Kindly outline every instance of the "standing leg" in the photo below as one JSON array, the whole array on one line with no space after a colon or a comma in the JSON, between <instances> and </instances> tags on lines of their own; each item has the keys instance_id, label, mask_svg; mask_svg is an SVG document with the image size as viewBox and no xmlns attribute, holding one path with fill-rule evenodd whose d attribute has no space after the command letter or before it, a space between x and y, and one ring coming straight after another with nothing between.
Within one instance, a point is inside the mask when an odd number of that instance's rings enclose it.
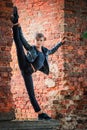
<instances>
[{"instance_id":1,"label":"standing leg","mask_svg":"<svg viewBox=\"0 0 87 130\"><path fill-rule=\"evenodd\" d=\"M28 73L26 73L22 71L22 73L25 83L27 90L28 94L30 98L31 103L35 111L35 112L39 112L41 109L39 106L35 96L33 83L32 76Z\"/></svg>"}]
</instances>

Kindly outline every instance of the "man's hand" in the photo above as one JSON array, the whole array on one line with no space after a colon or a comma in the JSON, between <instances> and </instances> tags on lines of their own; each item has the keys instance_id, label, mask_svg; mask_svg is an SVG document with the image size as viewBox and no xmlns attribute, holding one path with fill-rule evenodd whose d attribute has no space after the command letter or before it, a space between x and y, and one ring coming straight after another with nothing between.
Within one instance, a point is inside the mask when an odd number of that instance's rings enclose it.
<instances>
[{"instance_id":1,"label":"man's hand","mask_svg":"<svg viewBox=\"0 0 87 130\"><path fill-rule=\"evenodd\" d=\"M68 40L67 37L63 36L65 35L60 35L60 42L62 42L62 44L65 44L67 41Z\"/></svg>"},{"instance_id":2,"label":"man's hand","mask_svg":"<svg viewBox=\"0 0 87 130\"><path fill-rule=\"evenodd\" d=\"M18 17L19 19L18 11L16 6L14 6L13 9L13 13L10 18L11 22L14 24L18 23Z\"/></svg>"}]
</instances>

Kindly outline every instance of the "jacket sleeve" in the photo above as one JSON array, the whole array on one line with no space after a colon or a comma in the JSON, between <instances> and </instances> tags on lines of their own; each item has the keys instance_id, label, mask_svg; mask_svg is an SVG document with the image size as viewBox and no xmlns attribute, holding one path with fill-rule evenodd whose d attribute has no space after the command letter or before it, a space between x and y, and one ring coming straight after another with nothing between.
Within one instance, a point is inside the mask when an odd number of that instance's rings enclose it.
<instances>
[{"instance_id":1,"label":"jacket sleeve","mask_svg":"<svg viewBox=\"0 0 87 130\"><path fill-rule=\"evenodd\" d=\"M19 31L20 39L25 49L28 50L31 48L31 45L28 43L23 35L21 27L19 27Z\"/></svg>"},{"instance_id":2,"label":"jacket sleeve","mask_svg":"<svg viewBox=\"0 0 87 130\"><path fill-rule=\"evenodd\" d=\"M47 54L48 52L48 55L55 53L60 46L64 44L61 42L60 43L56 43L58 44L50 50L48 50Z\"/></svg>"}]
</instances>

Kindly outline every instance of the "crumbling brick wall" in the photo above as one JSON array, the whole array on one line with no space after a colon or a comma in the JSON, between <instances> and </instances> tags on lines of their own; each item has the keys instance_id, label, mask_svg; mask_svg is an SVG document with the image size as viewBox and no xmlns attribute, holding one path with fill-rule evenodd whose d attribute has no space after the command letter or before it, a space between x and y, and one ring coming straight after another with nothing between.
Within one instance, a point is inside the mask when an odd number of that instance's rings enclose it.
<instances>
[{"instance_id":1,"label":"crumbling brick wall","mask_svg":"<svg viewBox=\"0 0 87 130\"><path fill-rule=\"evenodd\" d=\"M12 68L10 67L11 57L11 50L12 42L11 25L10 20L9 18L11 14L12 7L12 3L11 1L3 0L5 1L0 1L0 120L7 119L9 120L14 118L14 117L13 100L11 91L11 87L10 83L12 74L11 75Z\"/></svg>"},{"instance_id":2,"label":"crumbling brick wall","mask_svg":"<svg viewBox=\"0 0 87 130\"><path fill-rule=\"evenodd\" d=\"M49 0L45 1L39 0L24 0L26 1L13 0L13 4L17 6L18 8L20 18L19 20L23 30L25 37L32 46L34 43L34 37L37 32L43 32L47 38L47 40L44 44L48 49L52 48L59 40L60 33L61 35L63 32L68 39L67 43L60 48L55 54L49 57L50 68L50 72L49 76L44 75L40 72L35 73L33 74L34 86L36 97L40 105L48 114L57 119L61 119L62 122L66 124L63 127L68 128L72 126L72 130L73 129L81 127L81 128L85 127L87 106L86 104L87 96L87 83L86 79L87 75L87 44L86 46L87 41L81 38L82 33L87 30L87 4L86 0L80 1L82 0L64 0L66 1L60 0ZM9 13L11 13L10 7L12 3L4 1L2 3L2 11L0 10L1 19L0 23L1 33L0 56L1 54L0 67L1 82L0 86L4 86L4 83L6 88L7 89L3 89L3 87L0 87L1 91L1 98L0 103L2 101L2 97L3 92L8 90L9 95L8 104L10 100L10 107L4 107L3 106L4 103L2 105L3 109L0 108L1 113L6 108L10 111L12 107L11 101L14 103L13 106L15 105L15 112L16 118L23 119L37 118L37 114L34 111L30 103L29 99L22 77L18 66L15 48L15 45L12 40L10 23L9 18ZM10 56L12 56L12 61L10 64ZM10 71L12 67L12 78ZM12 88L8 87L10 82L11 87ZM3 60L3 57L6 58L8 59ZM4 102L7 101L6 99L3 99ZM5 22L7 25L9 26L5 26ZM7 40L3 40L4 37ZM4 65L6 69L3 69ZM82 122L84 124L81 124L81 120ZM5 65L4 62L2 62L5 61ZM11 55L10 53L11 50Z\"/></svg>"},{"instance_id":3,"label":"crumbling brick wall","mask_svg":"<svg viewBox=\"0 0 87 130\"><path fill-rule=\"evenodd\" d=\"M63 73L64 71L64 76L62 80L63 89L61 91L60 89L54 104L55 108L57 112L57 119L60 115L60 117L66 117L62 119L64 125L62 125L62 129L64 126L64 129L79 129L79 128L83 130L83 129L87 129L87 125L86 127L87 121L87 79L86 81L87 75L87 41L86 39L82 39L82 36L83 32L87 31L87 1L83 0L84 1L79 0L73 1L75 0L65 0L65 6L64 10L65 18L64 16L65 29L64 34L69 38L67 44L62 48L64 60L64 68ZM61 114L62 112L62 116Z\"/></svg>"},{"instance_id":4,"label":"crumbling brick wall","mask_svg":"<svg viewBox=\"0 0 87 130\"><path fill-rule=\"evenodd\" d=\"M35 43L34 38L36 33L39 32L43 33L47 37L47 41L42 45L50 49L59 41L60 34L64 32L64 10L64 5L63 0L61 1L56 0L52 1L53 0L43 1L34 1L30 0L28 1L22 1L24 2L18 1L14 1L14 4L18 7L19 13L19 17L20 24L24 33L24 35L29 43L32 45L36 44ZM33 76L34 86L36 97L42 109L50 115L52 115L54 118L55 116L54 109L52 109L52 103L54 99L54 98L58 91L58 87L60 83L61 77L62 72L61 72L63 60L61 48L55 53L55 54L49 57L50 69L50 75L48 76L38 71L31 76ZM32 107L29 100L26 89L18 67L17 60L15 60L16 57L15 46L13 43L12 53L13 61L11 64L13 71L12 82L11 82L13 97L15 102L16 110L16 117L19 118L36 118L37 116ZM59 65L58 62L59 62L58 59L59 59L61 63Z\"/></svg>"}]
</instances>

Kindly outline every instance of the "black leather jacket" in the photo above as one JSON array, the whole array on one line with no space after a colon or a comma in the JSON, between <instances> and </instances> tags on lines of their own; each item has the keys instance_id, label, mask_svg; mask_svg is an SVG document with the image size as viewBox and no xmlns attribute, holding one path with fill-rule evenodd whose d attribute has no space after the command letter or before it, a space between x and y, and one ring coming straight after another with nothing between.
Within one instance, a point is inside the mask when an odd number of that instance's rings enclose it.
<instances>
[{"instance_id":1,"label":"black leather jacket","mask_svg":"<svg viewBox=\"0 0 87 130\"><path fill-rule=\"evenodd\" d=\"M27 56L26 54L27 59L29 62L30 63L33 65L36 70L39 70L46 74L49 74L49 68L48 59L48 55L50 55L57 51L58 48L62 45L64 44L62 42L58 43L57 44L57 45L50 50L42 46L41 49L42 47L42 52L39 52L36 47L37 46L31 46L26 40L23 35L21 27L18 27L20 40L21 40L24 47L27 51ZM16 27L13 27L13 31L14 33L14 28ZM15 31L16 35L17 35L17 34Z\"/></svg>"}]
</instances>

